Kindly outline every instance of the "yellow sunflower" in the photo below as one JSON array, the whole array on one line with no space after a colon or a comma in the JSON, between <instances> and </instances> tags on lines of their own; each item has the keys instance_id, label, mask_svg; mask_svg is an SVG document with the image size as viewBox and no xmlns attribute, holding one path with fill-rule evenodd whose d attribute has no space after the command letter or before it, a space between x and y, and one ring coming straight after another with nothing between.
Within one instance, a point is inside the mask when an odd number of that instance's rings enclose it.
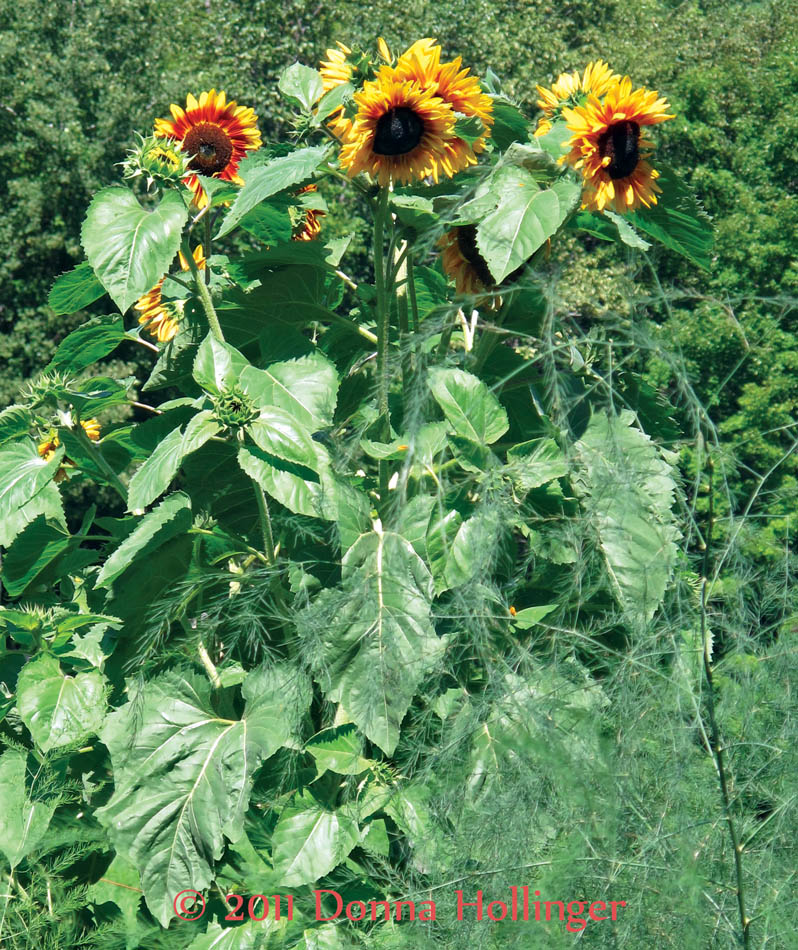
<instances>
[{"instance_id":1,"label":"yellow sunflower","mask_svg":"<svg viewBox=\"0 0 798 950\"><path fill-rule=\"evenodd\" d=\"M354 98L357 110L351 129L346 134L339 158L341 164L351 177L365 170L383 186L392 181L403 183L422 179L431 174L437 180L440 171L452 175L445 144L454 137L455 116L453 110L432 89L414 81L400 79L391 66L382 66L374 81L367 81Z\"/></svg>"},{"instance_id":2,"label":"yellow sunflower","mask_svg":"<svg viewBox=\"0 0 798 950\"><path fill-rule=\"evenodd\" d=\"M585 104L574 108L564 107L562 112L572 136L566 144L571 150L559 160L581 170L584 181L582 208L602 211L606 207L621 213L632 211L642 205L646 207L657 203L656 193L661 191L655 181L659 174L646 160L650 153L642 150L653 149L654 143L641 136L641 128L675 118L666 112L670 104L655 91L642 87L633 91L629 76L612 83L603 100L591 95Z\"/></svg>"},{"instance_id":3,"label":"yellow sunflower","mask_svg":"<svg viewBox=\"0 0 798 950\"><path fill-rule=\"evenodd\" d=\"M538 123L534 136L543 136L551 130L554 121L562 112L563 107L567 106L572 108L584 103L589 95L599 98L606 94L612 83L621 79L620 75L613 72L607 63L599 60L587 65L582 75L577 71L570 73L561 73L550 89L538 85L537 90L540 97L537 104L544 114Z\"/></svg>"},{"instance_id":4,"label":"yellow sunflower","mask_svg":"<svg viewBox=\"0 0 798 950\"><path fill-rule=\"evenodd\" d=\"M314 240L319 236L321 229L321 223L319 219L324 216L325 212L321 210L308 208L306 209L298 227L292 237L292 241L309 241ZM313 193L318 190L316 185L311 183L298 190L296 196L298 197L304 194Z\"/></svg>"},{"instance_id":5,"label":"yellow sunflower","mask_svg":"<svg viewBox=\"0 0 798 950\"><path fill-rule=\"evenodd\" d=\"M496 285L486 261L478 250L476 236L476 225L457 226L442 236L439 242L442 252L442 266L445 273L455 280L457 295L477 295L493 289Z\"/></svg>"},{"instance_id":6,"label":"yellow sunflower","mask_svg":"<svg viewBox=\"0 0 798 950\"><path fill-rule=\"evenodd\" d=\"M191 157L188 167L202 175L240 183L237 170L241 160L249 150L257 149L262 144L261 136L256 124L257 117L252 109L237 105L235 101L227 102L225 92L202 92L198 100L191 94L187 95L185 110L174 103L170 107L172 119L156 119L155 134L176 140ZM195 175L186 178L186 183L194 193L194 201L198 207L205 207L208 198Z\"/></svg>"},{"instance_id":7,"label":"yellow sunflower","mask_svg":"<svg viewBox=\"0 0 798 950\"><path fill-rule=\"evenodd\" d=\"M485 148L485 138L489 135L493 120L493 99L483 92L477 77L469 75L471 69L462 67L461 56L448 63L441 63L441 48L432 38L423 38L415 43L399 57L395 70L397 78L417 82L443 100L456 113L466 118L476 118L482 126L476 140L468 141L454 135L445 142L446 160L440 167L450 176L476 162L476 155ZM437 180L434 168L429 172Z\"/></svg>"},{"instance_id":8,"label":"yellow sunflower","mask_svg":"<svg viewBox=\"0 0 798 950\"><path fill-rule=\"evenodd\" d=\"M162 288L165 278L162 278L155 287L139 298L133 308L139 312L138 323L161 343L169 342L177 333L185 302L181 300L167 301L162 300ZM199 269L204 270L206 263L201 243L195 249L192 255ZM189 265L181 251L179 257L181 270L189 271Z\"/></svg>"}]
</instances>

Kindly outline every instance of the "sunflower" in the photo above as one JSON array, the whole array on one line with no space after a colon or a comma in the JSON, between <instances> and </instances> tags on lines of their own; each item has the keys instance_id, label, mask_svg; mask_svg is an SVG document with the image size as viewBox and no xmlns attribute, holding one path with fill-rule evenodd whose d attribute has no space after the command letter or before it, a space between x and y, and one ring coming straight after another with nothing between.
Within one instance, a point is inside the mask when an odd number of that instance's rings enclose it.
<instances>
[{"instance_id":1,"label":"sunflower","mask_svg":"<svg viewBox=\"0 0 798 950\"><path fill-rule=\"evenodd\" d=\"M654 180L660 175L645 159L651 154L642 150L654 148L654 143L641 136L641 127L659 123L675 117L666 113L669 103L655 92L642 87L634 91L629 76L612 83L603 100L591 95L585 104L574 108L564 107L563 112L568 128L573 134L566 144L571 150L559 160L581 170L585 186L582 198L582 208L602 211L606 206L620 213L636 210L641 204L647 207L657 203L656 192L662 192Z\"/></svg>"},{"instance_id":2,"label":"sunflower","mask_svg":"<svg viewBox=\"0 0 798 950\"><path fill-rule=\"evenodd\" d=\"M423 38L412 45L397 61L395 72L398 78L417 82L443 100L459 117L476 119L479 124L476 139L469 135L469 140L453 136L445 142L446 161L440 165L449 177L476 162L476 155L485 148L485 138L489 135L493 119L493 99L483 92L477 77L469 75L471 69L462 67L461 56L449 63L441 63L441 48L432 38ZM436 169L430 169L430 173L437 182Z\"/></svg>"},{"instance_id":3,"label":"sunflower","mask_svg":"<svg viewBox=\"0 0 798 950\"><path fill-rule=\"evenodd\" d=\"M170 107L172 119L158 119L155 123L155 133L178 141L191 158L189 168L202 175L241 183L236 170L248 150L257 149L261 144L261 136L256 124L257 117L252 109L237 105L235 101L227 102L225 93L213 90L202 92L198 100L191 94L187 95L185 110L174 103ZM196 176L192 175L185 180L194 193L194 200L199 208L207 205L207 197Z\"/></svg>"},{"instance_id":4,"label":"sunflower","mask_svg":"<svg viewBox=\"0 0 798 950\"><path fill-rule=\"evenodd\" d=\"M478 250L476 236L476 224L455 227L444 235L439 242L442 252L442 266L445 273L455 280L457 295L478 295L495 288L495 282L484 258Z\"/></svg>"},{"instance_id":5,"label":"sunflower","mask_svg":"<svg viewBox=\"0 0 798 950\"><path fill-rule=\"evenodd\" d=\"M299 225L292 236L292 240L297 241L310 241L315 239L319 236L321 229L320 217L324 216L325 212L317 209L308 208L304 210L304 215L301 219ZM317 192L317 186L311 183L300 189L296 194L297 198L303 195Z\"/></svg>"},{"instance_id":6,"label":"sunflower","mask_svg":"<svg viewBox=\"0 0 798 950\"><path fill-rule=\"evenodd\" d=\"M537 104L544 114L538 123L534 136L543 136L551 130L554 120L561 115L563 107L567 106L572 108L583 104L590 94L598 98L606 94L612 83L619 80L620 76L612 71L607 63L599 60L587 65L582 75L577 71L570 73L561 73L550 89L538 85L537 90L540 97Z\"/></svg>"},{"instance_id":7,"label":"sunflower","mask_svg":"<svg viewBox=\"0 0 798 950\"><path fill-rule=\"evenodd\" d=\"M405 183L431 175L437 180L440 170L453 175L446 152L446 143L454 137L455 115L450 106L431 89L415 81L399 79L392 67L386 65L380 68L375 80L366 82L361 91L354 95L357 111L351 128L345 137L339 160L351 177L362 171L367 171L384 187L391 181Z\"/></svg>"},{"instance_id":8,"label":"sunflower","mask_svg":"<svg viewBox=\"0 0 798 950\"><path fill-rule=\"evenodd\" d=\"M155 287L139 298L134 307L140 314L138 320L145 330L162 343L170 341L177 333L185 301L163 301L162 296L163 277ZM192 255L199 269L204 270L206 263L201 243L195 249ZM181 251L179 257L181 269L188 272L190 266Z\"/></svg>"}]
</instances>

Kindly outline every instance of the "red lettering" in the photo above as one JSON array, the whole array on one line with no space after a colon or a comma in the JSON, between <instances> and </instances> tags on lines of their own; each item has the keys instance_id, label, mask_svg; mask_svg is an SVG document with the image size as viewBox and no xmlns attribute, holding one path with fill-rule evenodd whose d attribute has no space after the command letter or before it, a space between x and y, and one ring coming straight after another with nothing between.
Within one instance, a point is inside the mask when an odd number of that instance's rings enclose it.
<instances>
[{"instance_id":1,"label":"red lettering","mask_svg":"<svg viewBox=\"0 0 798 950\"><path fill-rule=\"evenodd\" d=\"M230 904L231 899L239 901L236 905L224 919L228 921L243 921L244 917L243 914L236 916L236 912L240 910L244 902L244 898L237 894L229 894L225 896L225 901Z\"/></svg>"},{"instance_id":2,"label":"red lettering","mask_svg":"<svg viewBox=\"0 0 798 950\"><path fill-rule=\"evenodd\" d=\"M366 904L360 901L352 901L346 905L345 913L347 918L352 921L360 921L365 917L366 911ZM355 905L358 905L360 911L359 916L353 916L352 909Z\"/></svg>"},{"instance_id":3,"label":"red lettering","mask_svg":"<svg viewBox=\"0 0 798 950\"><path fill-rule=\"evenodd\" d=\"M616 907L625 907L627 902L623 901L617 902L612 900L611 905L611 916L613 921L617 920L616 912L617 914Z\"/></svg>"},{"instance_id":4,"label":"red lettering","mask_svg":"<svg viewBox=\"0 0 798 950\"><path fill-rule=\"evenodd\" d=\"M339 893L333 890L321 889L313 891L315 895L316 915L315 919L318 921L328 921L336 919L340 914L343 908L343 902ZM332 916L328 917L321 916L322 909L321 902L321 894L327 894L334 895L337 906L335 912Z\"/></svg>"},{"instance_id":5,"label":"red lettering","mask_svg":"<svg viewBox=\"0 0 798 950\"><path fill-rule=\"evenodd\" d=\"M269 916L269 900L263 895L258 894L251 896L248 902L248 912L250 920L261 921L265 919ZM258 900L263 901L263 916L255 916L255 908Z\"/></svg>"},{"instance_id":6,"label":"red lettering","mask_svg":"<svg viewBox=\"0 0 798 950\"><path fill-rule=\"evenodd\" d=\"M597 916L594 912L595 910L602 911L606 910L606 904L602 901L596 901L591 904L589 910L589 915L591 919L598 922L610 919L606 916Z\"/></svg>"},{"instance_id":7,"label":"red lettering","mask_svg":"<svg viewBox=\"0 0 798 950\"><path fill-rule=\"evenodd\" d=\"M432 900L421 902L422 906L419 914L419 921L436 921L436 905ZM430 906L427 908L423 907L425 904Z\"/></svg>"},{"instance_id":8,"label":"red lettering","mask_svg":"<svg viewBox=\"0 0 798 950\"><path fill-rule=\"evenodd\" d=\"M506 904L497 900L488 904L487 909L487 914L490 920L495 922L502 921L507 915L508 909ZM494 916L492 908L497 906L502 909L500 910L501 916Z\"/></svg>"},{"instance_id":9,"label":"red lettering","mask_svg":"<svg viewBox=\"0 0 798 950\"><path fill-rule=\"evenodd\" d=\"M464 902L462 889L456 891L458 897L457 906L457 917L458 921L463 921L463 915L464 907L469 906L473 906L477 907L477 920L480 921L483 919L482 914L482 908L483 894L482 890L478 890L477 895L477 902L475 903Z\"/></svg>"}]
</instances>

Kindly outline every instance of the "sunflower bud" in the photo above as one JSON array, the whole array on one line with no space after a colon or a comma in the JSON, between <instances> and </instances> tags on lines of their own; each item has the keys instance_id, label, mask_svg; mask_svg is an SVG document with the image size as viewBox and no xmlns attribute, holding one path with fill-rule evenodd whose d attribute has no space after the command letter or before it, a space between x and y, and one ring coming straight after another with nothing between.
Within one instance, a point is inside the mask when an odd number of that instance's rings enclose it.
<instances>
[{"instance_id":1,"label":"sunflower bud","mask_svg":"<svg viewBox=\"0 0 798 950\"><path fill-rule=\"evenodd\" d=\"M145 138L139 135L140 143L128 152L128 157L122 164L124 178L134 178L142 175L146 177L148 191L155 181L179 183L189 172L190 156L183 151L180 144L171 139L162 136L152 135Z\"/></svg>"},{"instance_id":2,"label":"sunflower bud","mask_svg":"<svg viewBox=\"0 0 798 950\"><path fill-rule=\"evenodd\" d=\"M239 428L254 420L258 414L257 410L249 397L237 385L222 391L214 401L214 414L218 422L228 428Z\"/></svg>"}]
</instances>

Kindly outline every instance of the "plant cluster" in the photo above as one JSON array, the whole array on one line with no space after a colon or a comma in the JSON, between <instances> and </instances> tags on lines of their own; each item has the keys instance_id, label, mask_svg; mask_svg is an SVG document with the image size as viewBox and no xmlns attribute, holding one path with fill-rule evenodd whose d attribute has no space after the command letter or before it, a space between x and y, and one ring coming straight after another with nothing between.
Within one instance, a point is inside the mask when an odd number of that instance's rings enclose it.
<instances>
[{"instance_id":1,"label":"plant cluster","mask_svg":"<svg viewBox=\"0 0 798 950\"><path fill-rule=\"evenodd\" d=\"M701 268L709 260L712 228L676 172L655 158L651 127L673 118L664 99L598 61L540 91L544 117L536 129L490 71L480 78L426 37L400 53L338 45L316 69L295 63L278 81L295 114L293 141L263 143L254 111L212 89L173 107L127 157L121 183L100 190L89 205L80 235L86 260L56 281L49 300L57 313L72 314L108 296L117 309L72 331L17 403L0 413L0 540L6 605L2 607L3 853L9 866L0 933L9 946L45 944L34 928L59 920L54 945L167 945L206 948L460 945L471 930L371 920L320 922L313 891L339 892L347 903L418 898L449 885L466 863L469 882L495 876L494 841L483 825L493 808L525 848L530 837L513 816L519 791L539 830L532 858L516 869L534 883L556 888L579 840L558 823L558 781L586 762L592 771L566 806L601 834L612 769L607 751L614 685L628 658L672 685L666 702L691 702L706 682L711 704L691 711L699 750L683 748L685 768L718 773L723 792L722 832L740 846L714 703L709 567L673 588L684 521L674 452L664 443L673 411L597 337L589 341L558 313L546 268L559 243L580 232L638 250L656 240ZM324 240L325 194L333 191L370 209L374 280L355 280L347 270L347 239ZM740 854L725 894L702 928L751 940ZM648 661L650 624L678 595L691 597L693 625ZM292 897L293 916L228 923L230 893ZM65 517L61 491L80 480L116 494L124 509L87 507L76 524ZM127 341L152 355L147 380L99 375L94 369ZM569 937L557 919L535 936L504 924L479 937L487 947ZM178 922L183 891L203 893L208 913L190 924ZM585 895L596 881L613 888L611 867L570 880ZM597 945L645 925L638 918L590 935ZM141 422L115 415L123 406L147 415ZM243 234L258 250L235 252ZM706 875L729 875L720 859ZM630 819L612 802L618 827Z\"/></svg>"}]
</instances>

